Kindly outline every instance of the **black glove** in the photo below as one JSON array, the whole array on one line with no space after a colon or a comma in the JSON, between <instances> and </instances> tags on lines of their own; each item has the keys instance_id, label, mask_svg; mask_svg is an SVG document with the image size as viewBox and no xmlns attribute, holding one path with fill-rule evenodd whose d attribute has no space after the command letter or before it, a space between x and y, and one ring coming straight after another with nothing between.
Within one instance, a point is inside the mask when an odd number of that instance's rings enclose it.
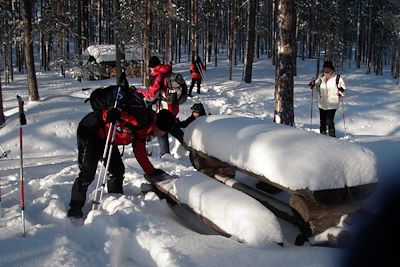
<instances>
[{"instance_id":1,"label":"black glove","mask_svg":"<svg viewBox=\"0 0 400 267\"><path fill-rule=\"evenodd\" d=\"M309 85L311 88L315 86L315 80L311 80L309 83Z\"/></svg>"},{"instance_id":2,"label":"black glove","mask_svg":"<svg viewBox=\"0 0 400 267\"><path fill-rule=\"evenodd\" d=\"M108 111L107 116L107 121L111 121L110 122L114 123L118 120L119 120L121 116L121 111L120 113L119 109L115 108L112 108Z\"/></svg>"},{"instance_id":3,"label":"black glove","mask_svg":"<svg viewBox=\"0 0 400 267\"><path fill-rule=\"evenodd\" d=\"M338 95L342 97L346 94L344 92L345 90L341 87L339 87L338 90Z\"/></svg>"},{"instance_id":4,"label":"black glove","mask_svg":"<svg viewBox=\"0 0 400 267\"><path fill-rule=\"evenodd\" d=\"M155 171L153 173L149 174L145 174L144 176L147 181L152 182L157 182L165 180L171 178L171 176L164 171L160 169L155 169Z\"/></svg>"}]
</instances>

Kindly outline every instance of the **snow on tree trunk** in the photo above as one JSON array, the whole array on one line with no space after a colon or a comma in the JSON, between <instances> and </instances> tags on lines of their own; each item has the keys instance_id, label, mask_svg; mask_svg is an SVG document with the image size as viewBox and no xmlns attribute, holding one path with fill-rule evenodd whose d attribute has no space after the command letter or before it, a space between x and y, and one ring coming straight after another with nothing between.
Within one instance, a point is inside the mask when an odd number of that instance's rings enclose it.
<instances>
[{"instance_id":1,"label":"snow on tree trunk","mask_svg":"<svg viewBox=\"0 0 400 267\"><path fill-rule=\"evenodd\" d=\"M277 51L278 53L277 58L275 83L275 103L274 122L294 126L293 90L294 82L294 63L295 59L293 56L294 45L293 38L295 39L293 27L295 27L294 16L295 9L293 0L281 0L278 9L278 28Z\"/></svg>"},{"instance_id":2,"label":"snow on tree trunk","mask_svg":"<svg viewBox=\"0 0 400 267\"><path fill-rule=\"evenodd\" d=\"M33 51L33 42L31 34L32 30L32 3L28 0L23 0L23 9L22 14L23 18L24 40L24 47L25 61L28 75L28 79L29 99L32 101L40 101L38 90L35 69Z\"/></svg>"}]
</instances>

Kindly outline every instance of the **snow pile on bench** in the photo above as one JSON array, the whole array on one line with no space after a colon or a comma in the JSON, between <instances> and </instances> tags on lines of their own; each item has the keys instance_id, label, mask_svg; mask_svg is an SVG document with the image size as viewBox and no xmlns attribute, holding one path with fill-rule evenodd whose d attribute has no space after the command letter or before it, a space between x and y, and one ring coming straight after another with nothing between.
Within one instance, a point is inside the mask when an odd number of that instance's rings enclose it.
<instances>
[{"instance_id":1,"label":"snow pile on bench","mask_svg":"<svg viewBox=\"0 0 400 267\"><path fill-rule=\"evenodd\" d=\"M177 197L180 203L184 203L191 207L197 214L201 215L209 220L225 232L231 235L233 239L253 246L264 247L269 245L283 242L282 232L278 221L275 215L256 200L241 192L226 186L200 173L196 173L192 175L173 180L174 184L169 192Z\"/></svg>"},{"instance_id":2,"label":"snow pile on bench","mask_svg":"<svg viewBox=\"0 0 400 267\"><path fill-rule=\"evenodd\" d=\"M272 122L255 118L211 115L198 118L186 129L184 138L187 145L192 148L229 164L258 175L263 176L273 182L293 190L303 189L307 188L313 191L355 186L377 182L376 157L370 150L357 144L344 141L284 125L276 124Z\"/></svg>"}]
</instances>

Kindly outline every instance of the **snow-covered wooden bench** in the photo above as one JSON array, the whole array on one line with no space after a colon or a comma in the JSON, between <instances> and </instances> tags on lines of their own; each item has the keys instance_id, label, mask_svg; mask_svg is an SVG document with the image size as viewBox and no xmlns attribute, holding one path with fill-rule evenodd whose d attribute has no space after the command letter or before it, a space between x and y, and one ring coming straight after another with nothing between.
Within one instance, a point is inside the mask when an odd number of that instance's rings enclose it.
<instances>
[{"instance_id":1,"label":"snow-covered wooden bench","mask_svg":"<svg viewBox=\"0 0 400 267\"><path fill-rule=\"evenodd\" d=\"M309 226L311 235L315 236L338 224L342 216L356 211L359 207L361 202L371 194L377 182L376 159L371 151L359 145L299 129L255 118L213 115L196 119L185 131L185 144L190 153L191 161L195 168L212 177L219 175L231 177L235 175L236 170L256 178L260 181L290 194L290 206L299 213L301 217Z\"/></svg>"}]
</instances>

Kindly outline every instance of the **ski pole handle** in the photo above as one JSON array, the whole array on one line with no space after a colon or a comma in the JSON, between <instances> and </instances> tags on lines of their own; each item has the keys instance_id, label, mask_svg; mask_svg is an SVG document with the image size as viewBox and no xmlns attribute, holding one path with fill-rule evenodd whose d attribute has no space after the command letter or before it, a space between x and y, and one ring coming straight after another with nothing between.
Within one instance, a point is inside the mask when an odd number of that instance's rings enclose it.
<instances>
[{"instance_id":1,"label":"ski pole handle","mask_svg":"<svg viewBox=\"0 0 400 267\"><path fill-rule=\"evenodd\" d=\"M26 125L27 121L26 122L26 117L24 111L24 102L20 96L18 95L17 94L17 99L19 107L19 113L20 125Z\"/></svg>"}]
</instances>

